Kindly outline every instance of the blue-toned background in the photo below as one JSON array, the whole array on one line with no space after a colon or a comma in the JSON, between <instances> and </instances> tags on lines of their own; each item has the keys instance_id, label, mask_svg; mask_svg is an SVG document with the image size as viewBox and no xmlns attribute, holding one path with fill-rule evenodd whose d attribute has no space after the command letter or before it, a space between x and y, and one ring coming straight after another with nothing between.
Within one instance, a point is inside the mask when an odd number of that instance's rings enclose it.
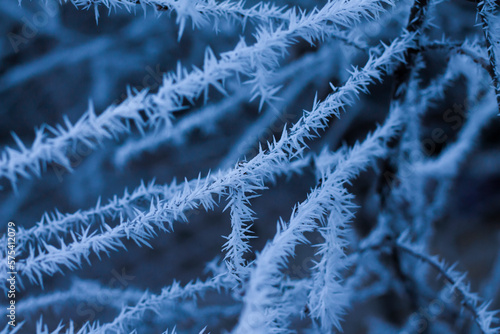
<instances>
[{"instance_id":1,"label":"blue-toned background","mask_svg":"<svg viewBox=\"0 0 500 334\"><path fill-rule=\"evenodd\" d=\"M175 13L158 15L148 8L145 12L137 5L135 16L122 8L109 13L101 6L97 25L94 10L79 10L69 4L60 5L54 1L24 1L21 7L15 0L5 0L0 3L0 149L16 144L10 132L15 132L24 143L33 142L36 126L62 124L64 114L74 123L87 108L91 99L97 113L125 98L127 87L156 91L161 84L163 73L175 70L178 61L188 68L202 65L205 49L210 46L216 54L233 49L242 35L250 43L253 31L250 23L243 30L241 24L222 21L217 34L209 26L193 30L189 22L179 42ZM20 179L15 192L8 181L2 179L0 195L0 228L5 230L8 221L14 221L18 226L31 227L46 212L71 212L95 206L99 196L103 201L139 186L141 181L163 184L197 177L237 163L237 159L227 160L232 146L261 115L258 100L251 102L246 100L214 126L197 128L179 141L172 141L150 152L144 152L126 161L120 160L119 150L129 139L141 136L132 124L132 135L106 141L95 150L79 144L69 155L74 171L70 172L61 166L49 164L40 178ZM500 119L496 116L482 131L474 151L468 156L450 190L450 197L443 214L434 224L436 230L429 248L451 263L457 261L459 270L468 272L474 290L493 300L492 309L500 308L499 275L492 276L493 269L500 270ZM195 210L188 216L189 224L175 224L173 233L158 232L158 237L151 241L152 248L139 247L132 241L126 241L127 251L112 252L100 260L91 254L92 266L84 262L80 269L44 278L44 289L24 279L25 287L17 297L19 301L38 294L68 289L76 278L92 280L113 288L155 292L177 280L184 284L193 279L207 277L204 266L216 256L221 256L222 236L231 233L229 212L222 210L227 203L224 199L214 211ZM308 79L298 94L286 97L286 103L279 102L284 116L274 121L269 131L258 140L262 143L280 135L285 124L292 124L302 115L303 109L310 110L315 94L321 99L330 93L329 82L339 86L348 78L351 58L354 65L362 66L368 57L355 49L338 46L318 65L326 68ZM316 140L308 143L314 153L326 145L335 150L343 143L352 145L385 120L389 108L393 79L389 76L380 84L375 85L338 120L331 118L330 127ZM288 218L295 203L302 202L316 181L312 165L299 176L277 178L276 184L251 201L257 217L252 229L259 238L251 239L252 246L259 251L274 234L278 218ZM462 77L451 82L444 98L438 101L422 118L421 145L426 156L436 156L454 140L467 119L467 90ZM405 323L408 316L414 312L404 292L389 291L362 304L353 304L343 324L345 333L369 333L376 328L377 319L397 326ZM28 320L21 333L33 333L39 316L52 328L73 318L77 327L87 321L110 322L119 312L110 299L84 301L68 301L64 304L54 304L33 314L18 314L19 320ZM225 294L209 293L201 304L234 304L236 309L231 315L207 314L185 311L178 322L158 321L153 313L144 315L142 323L147 333L157 333L176 324L180 333L197 333L207 324L212 334L230 330L237 322L237 305ZM475 4L464 0L440 4L431 22L437 26L430 34L438 40L443 34L456 41L481 30L476 24ZM374 226L380 209L378 197L380 163L363 173L347 188L356 195L355 203L360 206L352 225L360 237L366 236ZM366 27L365 35L369 45L393 39L407 20L407 12L396 13L395 18L382 28L375 23ZM449 56L440 50L431 50L424 55L425 66L421 80L426 83L445 67ZM300 40L289 49L282 66L319 49ZM306 275L305 260L314 255L310 248L299 246L290 275ZM275 2L310 9L321 4L314 1L298 1ZM456 325L450 332L470 333L470 326L455 319L445 319ZM199 98L191 109L175 112L178 121L204 104ZM211 88L208 103L223 99L222 94ZM255 156L256 141L238 158ZM298 319L293 325L300 333L308 324ZM236 88L237 80L231 78L225 84ZM429 327L427 333L438 333L440 329ZM294 75L284 86L293 83Z\"/></svg>"}]
</instances>

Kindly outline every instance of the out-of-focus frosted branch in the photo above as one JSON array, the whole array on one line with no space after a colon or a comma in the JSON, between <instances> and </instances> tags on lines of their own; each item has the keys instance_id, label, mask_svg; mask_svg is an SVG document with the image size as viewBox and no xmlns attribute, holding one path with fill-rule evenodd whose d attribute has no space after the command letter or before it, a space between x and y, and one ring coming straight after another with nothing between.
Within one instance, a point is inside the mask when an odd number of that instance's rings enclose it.
<instances>
[{"instance_id":1,"label":"out-of-focus frosted branch","mask_svg":"<svg viewBox=\"0 0 500 334\"><path fill-rule=\"evenodd\" d=\"M219 291L223 289L229 289L234 283L232 278L227 275L219 275L204 281L197 280L182 286L176 281L170 286L163 288L160 294L153 295L151 294L145 294L136 305L123 308L120 314L111 322L101 325L88 326L92 329L82 332L90 334L111 333L121 333L125 332L133 322L140 322L142 315L147 311L160 312L164 303L172 301L189 298L194 298L207 292L213 290Z\"/></svg>"},{"instance_id":2,"label":"out-of-focus frosted branch","mask_svg":"<svg viewBox=\"0 0 500 334\"><path fill-rule=\"evenodd\" d=\"M496 97L499 111L500 111L500 73L497 65L499 49L498 44L500 40L500 33L498 23L499 18L498 15L498 4L493 0L479 0L477 7L479 16L481 20L482 27L485 38L492 75L492 83Z\"/></svg>"},{"instance_id":3,"label":"out-of-focus frosted branch","mask_svg":"<svg viewBox=\"0 0 500 334\"><path fill-rule=\"evenodd\" d=\"M153 22L144 22L135 20L121 30L119 36L124 38L119 38L114 34L100 36L75 46L69 47L63 49L59 48L42 56L37 58L30 62L20 64L11 68L0 77L0 92L13 88L54 69L61 66L77 65L83 61L100 55L104 60L113 61L115 58L104 56L105 52L114 46L127 41L139 40L150 34L155 25Z\"/></svg>"},{"instance_id":4,"label":"out-of-focus frosted branch","mask_svg":"<svg viewBox=\"0 0 500 334\"><path fill-rule=\"evenodd\" d=\"M64 308L66 303L77 301L77 302L84 301L89 303L95 300L102 301L106 301L106 306L121 310L123 306L130 303L139 301L144 294L144 292L130 288L126 289L110 288L105 287L97 282L75 279L68 290L57 291L42 295L26 297L19 301L16 306L17 311L25 317L29 315L33 315L39 311L44 310L51 307ZM8 312L4 309L1 312L3 317Z\"/></svg>"},{"instance_id":5,"label":"out-of-focus frosted branch","mask_svg":"<svg viewBox=\"0 0 500 334\"><path fill-rule=\"evenodd\" d=\"M488 311L491 302L481 302L480 298L477 294L470 291L470 283L465 282L466 275L455 270L456 265L448 266L436 256L427 255L424 250L415 245L410 243L408 235L404 233L398 239L397 246L401 251L426 263L436 270L443 277L445 281L451 285L451 290L459 293L462 299L462 304L473 316L476 323L484 334L493 334L498 333L500 327L491 327L500 320L496 317L499 311Z\"/></svg>"}]
</instances>

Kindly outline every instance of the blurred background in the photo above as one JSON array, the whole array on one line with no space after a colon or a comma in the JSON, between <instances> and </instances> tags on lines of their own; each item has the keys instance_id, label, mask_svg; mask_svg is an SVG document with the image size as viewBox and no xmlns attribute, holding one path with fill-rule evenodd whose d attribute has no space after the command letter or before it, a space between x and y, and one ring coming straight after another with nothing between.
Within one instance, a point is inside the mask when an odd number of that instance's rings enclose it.
<instances>
[{"instance_id":1,"label":"blurred background","mask_svg":"<svg viewBox=\"0 0 500 334\"><path fill-rule=\"evenodd\" d=\"M162 82L162 73L175 70L178 61L188 68L202 65L205 49L210 46L216 54L233 49L241 36L252 42L253 26L222 21L217 32L209 27L193 30L189 25L179 41L175 15L137 7L134 13L120 8L109 13L101 6L97 23L94 8L80 11L70 4L61 5L54 1L24 1L20 7L15 0L0 1L0 149L16 145L10 132L15 132L25 144L33 141L36 126L62 124L64 114L74 123L87 109L90 99L98 113L126 97L127 87L156 91ZM286 89L296 83L291 76L277 95L284 95L285 101L277 103L283 114L269 123L272 127L237 156L230 149L249 126L258 121L267 107L259 113L259 101L243 101L222 119L209 127L195 127L179 141L172 141L124 160L119 151L131 137L112 139L96 151L81 146L71 156L74 172L70 173L60 166L48 165L42 179L20 180L16 193L6 181L0 194L0 228L5 230L8 220L27 228L31 226L47 211L73 212L94 206L99 196L104 200L154 179L160 184L191 179L222 167L231 167L244 157L251 158L259 142L264 142L281 133L283 126L294 122L301 116L303 109L310 110L315 94L321 99L330 92L329 82L339 86L347 77L350 64L361 65L367 60L366 53L339 41L330 41L331 54L316 66L321 68L289 96ZM485 297L495 300L492 308L500 308L498 273L495 277L494 271L500 272L500 119L496 118L484 130L474 152L467 160L453 186L445 214L435 224L438 238L432 241L433 253L441 254L449 262L459 261L459 270L468 271L474 290L486 293ZM94 280L106 286L156 292L176 279L183 283L202 276L207 262L221 255L222 236L230 233L229 215L222 204L212 212L196 211L190 215L188 224L177 224L171 234L160 233L152 242L152 249L127 244L128 252L114 252L77 270L45 279L44 288L28 284L17 299L69 288L76 278ZM331 126L320 139L310 143L311 150L318 152L326 145L334 149L361 139L387 116L393 81L386 78L338 120L332 119ZM274 234L278 217L288 218L295 203L303 201L316 180L312 169L290 179L281 178L251 204L258 218L253 228L258 238L252 240L252 246L259 251ZM443 119L450 109L464 121L467 117L466 87L460 77L446 90L446 97L434 105L423 118L422 146L428 156L436 155L454 140L459 129ZM346 333L369 333L375 317L395 325L401 325L411 312L405 299L394 293L388 293L353 307L347 316L344 328ZM33 314L18 314L29 321L21 333L29 333L40 316L52 328L73 318L77 327L88 320L111 321L117 314L117 309L106 302L89 300L56 305ZM430 34L438 40L443 35L458 41L472 34L481 35L476 23L475 3L464 0L439 4ZM375 199L377 172L372 168L359 177L351 188L360 207L352 225L361 237L367 235L376 222L379 206ZM213 324L204 324L189 309L176 311L188 314L182 322L158 321L152 313L145 316L143 323L153 334L175 323L180 332L196 333L206 325L215 333L232 328L237 318L237 304L232 314L212 316ZM380 40L388 41L398 35L407 22L409 4L406 0L392 9L393 16L363 27L368 45L377 45ZM437 50L425 53L426 73L421 80L428 80L446 65L447 53ZM299 41L283 59L283 66L318 51L318 47ZM322 1L275 1L279 5L297 6L306 9L321 5ZM426 141L437 127L444 130L448 140L439 143ZM194 107L177 113L176 123L202 106L203 101L196 101ZM451 328L451 332L470 333L470 327L466 324ZM225 296L207 295L202 303L224 300ZM126 276L126 284L115 286L117 272ZM218 102L222 96L216 92L210 92L209 104ZM236 80L232 79L225 83L235 94Z\"/></svg>"}]
</instances>

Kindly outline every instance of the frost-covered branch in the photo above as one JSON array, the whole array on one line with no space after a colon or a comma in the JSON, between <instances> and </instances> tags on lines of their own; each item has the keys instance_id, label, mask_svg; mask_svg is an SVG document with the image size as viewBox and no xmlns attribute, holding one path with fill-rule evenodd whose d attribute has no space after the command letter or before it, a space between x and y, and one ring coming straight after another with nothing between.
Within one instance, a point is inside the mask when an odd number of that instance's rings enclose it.
<instances>
[{"instance_id":1,"label":"frost-covered branch","mask_svg":"<svg viewBox=\"0 0 500 334\"><path fill-rule=\"evenodd\" d=\"M83 145L89 148L95 148L105 139L115 138L119 135L130 131L129 123L132 122L140 128L147 126L140 113L144 108L147 91L143 91L134 95L129 92L129 97L118 106L110 106L101 115L97 116L91 103L87 111L74 125L66 116L63 125L52 126L44 125L35 131L35 139L29 148L15 134L14 136L18 149L7 147L0 154L0 179L8 179L15 189L19 177L30 178L30 173L39 177L48 164L57 164L68 170L72 170L71 162L66 153L78 145Z\"/></svg>"},{"instance_id":2,"label":"frost-covered branch","mask_svg":"<svg viewBox=\"0 0 500 334\"><path fill-rule=\"evenodd\" d=\"M80 265L82 259L88 260L92 253L98 254L124 247L122 239L131 239L140 245L148 245L147 241L156 235L156 229L168 232L175 220L186 220L186 211L201 207L211 209L216 204L212 196L224 194L226 188L239 184L246 184L245 192L252 192L261 189L265 180L271 180L285 169L287 163L302 153L305 148L304 142L315 137L318 132L327 126L327 119L332 116L339 116L341 110L354 101L360 91L367 92L367 86L375 80L380 80L383 74L391 69L396 62L402 61L404 53L413 43L414 34L405 33L402 38L394 40L390 45L385 45L373 52L362 70L354 68L351 76L343 86L338 88L332 86L334 92L321 102L315 100L312 111L306 111L299 121L288 131L284 131L280 139L270 144L267 151L262 150L251 160L225 173L220 172L213 178L199 179L193 187L186 183L183 190L167 201L152 201L149 211L140 213L133 219L128 221L122 219L119 225L113 228L105 224L102 233L92 232L88 229L73 235L73 243L66 245L61 239L61 247L47 246L47 251L43 251L39 245L40 254L35 256L35 248L25 262L19 261L17 269L31 280L40 282L44 274L51 275L61 270L60 265L73 269Z\"/></svg>"},{"instance_id":3,"label":"frost-covered branch","mask_svg":"<svg viewBox=\"0 0 500 334\"><path fill-rule=\"evenodd\" d=\"M249 284L244 300L245 304L243 312L235 331L236 333L259 332L286 332L287 322L291 311L281 299L280 283L282 279L281 268L286 266L287 258L291 255L298 244L308 243L304 233L318 229L317 221L325 227L319 229L326 243L318 245L318 254L322 256L322 260L314 265L314 283L309 298L312 316L321 320L323 330L329 331L333 325L340 329L340 318L346 306L346 301L339 283L338 268L342 268L343 249L345 245L340 231L345 229L352 216L351 210L354 206L351 202L353 196L347 192L344 186L377 157L383 156L387 151L386 143L393 136L400 125L400 114L394 112L383 126L379 128L364 141L346 152L344 157L337 161L335 168L330 167L322 173L321 184L311 191L306 200L295 207L288 223L281 220L278 222L276 235L264 248L255 261L255 267L251 273ZM328 222L333 225L324 224L325 216L329 211L332 216Z\"/></svg>"},{"instance_id":4,"label":"frost-covered branch","mask_svg":"<svg viewBox=\"0 0 500 334\"><path fill-rule=\"evenodd\" d=\"M492 79L492 83L496 97L499 111L500 111L500 74L497 63L500 50L499 49L498 44L500 39L500 35L498 21L499 20L498 13L498 4L493 0L480 0L477 5L478 13L480 17L483 31L485 38L486 46L488 53L489 62L491 67Z\"/></svg>"},{"instance_id":5,"label":"frost-covered branch","mask_svg":"<svg viewBox=\"0 0 500 334\"><path fill-rule=\"evenodd\" d=\"M182 287L179 282L175 282L171 285L162 289L161 293L156 295L148 294L144 294L137 304L123 308L120 314L111 322L102 325L94 324L87 324L88 330L83 331L83 333L93 334L112 333L122 333L129 329L132 322L140 322L143 314L148 311L159 312L162 310L162 305L168 302L189 298L195 298L209 291L214 290L219 292L223 289L227 289L234 284L232 278L227 275L219 275L204 281L199 280L189 283Z\"/></svg>"},{"instance_id":6,"label":"frost-covered branch","mask_svg":"<svg viewBox=\"0 0 500 334\"><path fill-rule=\"evenodd\" d=\"M129 123L133 123L141 131L148 127L157 127L161 125L171 126L172 112L183 108L185 100L193 103L204 91L206 99L210 85L225 94L225 89L222 85L221 81L235 74L248 76L252 86L252 99L261 96L261 103L272 98L277 89L258 79L278 66L280 59L287 48L299 38L311 43L321 40L331 35L335 35L338 30L332 26L353 24L364 18L376 17L383 9L383 3L373 0L365 0L359 3L343 0L326 3L321 9L299 15L297 19L291 21L287 26L267 29L261 28L255 35L256 42L250 46L242 39L232 51L222 53L219 60L209 48L205 54L203 68L195 68L190 72L179 64L175 73L166 74L162 85L156 94L148 96L148 91L144 90L133 95L129 91L129 97L121 104L107 108L104 112L97 116L91 105L87 111L74 125L66 118L64 124L55 127L43 126L36 131L35 139L29 149L15 136L18 149L7 147L0 155L0 179L8 179L15 188L19 176L27 179L31 173L40 177L42 168L49 164L58 164L71 171L71 165L66 153L79 144L93 148L105 140L130 132ZM146 121L141 112L146 114Z\"/></svg>"},{"instance_id":7,"label":"frost-covered branch","mask_svg":"<svg viewBox=\"0 0 500 334\"><path fill-rule=\"evenodd\" d=\"M105 303L107 307L112 307L119 310L125 305L130 303L139 301L145 292L130 288L126 289L111 288L105 287L97 282L77 279L73 281L70 288L66 290L56 291L41 295L24 298L16 305L17 311L25 317L32 316L41 310L49 308L54 308L65 309L67 303L84 301L87 302ZM3 308L1 312L3 317L6 315L7 311Z\"/></svg>"},{"instance_id":8,"label":"frost-covered branch","mask_svg":"<svg viewBox=\"0 0 500 334\"><path fill-rule=\"evenodd\" d=\"M470 287L470 283L465 282L466 275L455 270L456 265L449 266L437 256L430 256L417 246L409 242L407 234L402 234L398 239L397 246L401 251L426 263L436 270L450 286L451 290L459 293L462 299L462 304L473 316L476 323L484 334L493 334L498 333L500 327L491 327L500 320L497 317L498 311L489 311L490 302L481 302L480 297L475 293L471 292Z\"/></svg>"},{"instance_id":9,"label":"frost-covered branch","mask_svg":"<svg viewBox=\"0 0 500 334\"><path fill-rule=\"evenodd\" d=\"M230 20L239 22L244 26L248 20L257 23L287 23L297 16L297 10L277 6L271 3L259 3L251 7L247 8L243 1L233 1L227 0L223 1L209 0L102 0L60 0L66 3L70 2L76 6L84 9L88 9L93 6L97 20L99 16L98 6L102 6L107 7L110 11L119 8L124 8L129 11L135 11L139 5L144 10L149 7L160 13L164 12L176 14L176 21L179 26L179 36L181 36L189 19L194 27L198 28L206 26L211 23L216 31L218 28L221 20Z\"/></svg>"},{"instance_id":10,"label":"frost-covered branch","mask_svg":"<svg viewBox=\"0 0 500 334\"><path fill-rule=\"evenodd\" d=\"M88 226L97 222L104 222L109 219L114 219L119 216L133 218L136 214L136 208L141 207L138 202L150 203L152 199L159 200L171 198L176 193L183 189L183 184L179 185L175 181L168 185L158 185L153 181L148 184L143 183L131 192L125 190L122 197L115 196L103 205L100 198L99 198L95 207L85 210L79 210L73 213L62 213L57 210L50 213L48 212L43 215L40 221L36 222L33 227L27 229L19 227L16 235L18 251L24 251L28 247L28 243L33 242L49 241L50 238L56 236L61 237L67 234L71 230L77 230ZM5 235L0 238L0 244L7 245L7 236Z\"/></svg>"},{"instance_id":11,"label":"frost-covered branch","mask_svg":"<svg viewBox=\"0 0 500 334\"><path fill-rule=\"evenodd\" d=\"M135 158L143 152L151 152L157 149L161 145L171 142L177 143L185 140L186 135L196 129L206 132L213 132L217 122L223 120L225 116L237 109L244 102L250 100L251 95L246 84L229 97L224 99L219 102L207 105L202 108L191 113L181 119L171 127L166 127L158 130L151 133L147 133L138 139L130 139L117 149L114 159L115 165L121 168L126 165L129 161ZM315 64L325 62L329 56L329 52L335 50L335 44L331 43L322 47L320 51L308 54L295 61L280 68L272 77L268 78L268 85L275 86L281 85L285 81L298 74L296 72L309 72L311 67L315 67ZM219 165L226 168L233 164L243 154L239 153L246 150L243 147L237 150L233 149L229 157ZM279 101L288 100L282 96L286 94L285 91L280 97L281 99L268 107L268 118L274 119L273 115L276 111L282 109ZM263 131L264 124L254 124L251 128ZM367 45L358 40L355 43L358 48L365 49ZM301 80L294 80L295 86L300 85L303 81L302 77ZM287 90L290 94L298 88ZM253 144L245 142L247 146Z\"/></svg>"},{"instance_id":12,"label":"frost-covered branch","mask_svg":"<svg viewBox=\"0 0 500 334\"><path fill-rule=\"evenodd\" d=\"M286 114L286 109L309 83L320 78L327 78L334 70L333 63L336 61L331 59L331 53L337 46L335 43L330 45L326 45L319 51L315 54L308 57L302 63L303 67L297 68L300 74L294 73L297 78L286 88L280 96L280 100L268 106L259 119L250 126L242 135L232 147L229 152L219 165L220 168L227 168L246 155L250 150L253 147L264 140L264 136L269 130L274 122L278 120L283 122L287 119ZM315 65L319 63L323 65Z\"/></svg>"},{"instance_id":13,"label":"frost-covered branch","mask_svg":"<svg viewBox=\"0 0 500 334\"><path fill-rule=\"evenodd\" d=\"M243 256L250 251L249 239L252 238L251 223L254 219L255 212L250 207L250 201L251 197L256 195L249 194L245 194L243 190L244 186L238 188L230 189L228 197L229 201L225 209L230 208L231 224L231 232L227 237L223 237L228 241L223 245L223 249L226 253L225 258L229 271L238 277L242 276L246 276L246 262Z\"/></svg>"}]
</instances>

